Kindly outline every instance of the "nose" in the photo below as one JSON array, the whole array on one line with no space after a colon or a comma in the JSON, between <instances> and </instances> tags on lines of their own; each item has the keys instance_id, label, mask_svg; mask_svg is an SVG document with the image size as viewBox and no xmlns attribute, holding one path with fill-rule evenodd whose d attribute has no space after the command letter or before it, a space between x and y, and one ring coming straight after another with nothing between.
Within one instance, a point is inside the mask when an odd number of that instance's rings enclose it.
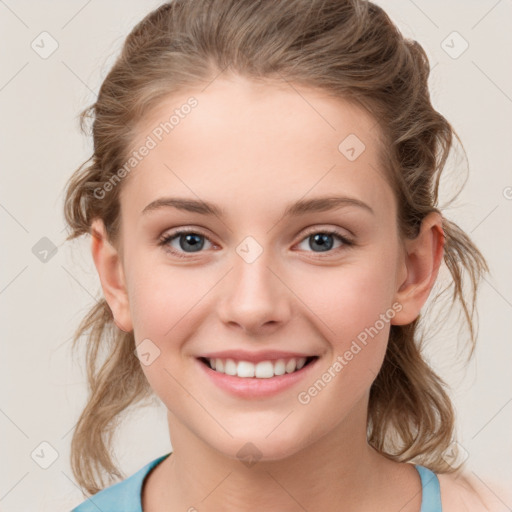
<instances>
[{"instance_id":1,"label":"nose","mask_svg":"<svg viewBox=\"0 0 512 512\"><path fill-rule=\"evenodd\" d=\"M238 256L234 258L234 266L225 280L223 285L219 290L218 313L222 322L232 328L237 328L251 335L267 334L281 327L290 320L291 306L290 300L293 294L286 284L283 275L278 266L272 264L263 252L255 261L249 262Z\"/></svg>"}]
</instances>

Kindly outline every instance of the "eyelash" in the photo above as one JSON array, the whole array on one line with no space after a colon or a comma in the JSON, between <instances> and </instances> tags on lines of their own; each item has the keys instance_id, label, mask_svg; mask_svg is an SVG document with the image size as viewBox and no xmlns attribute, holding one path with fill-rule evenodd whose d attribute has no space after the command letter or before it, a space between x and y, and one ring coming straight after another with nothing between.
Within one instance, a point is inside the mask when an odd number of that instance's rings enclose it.
<instances>
[{"instance_id":1,"label":"eyelash","mask_svg":"<svg viewBox=\"0 0 512 512\"><path fill-rule=\"evenodd\" d=\"M191 234L195 234L205 238L214 245L206 235L197 230L189 229L185 229L169 233L160 238L158 245L161 246L165 246L164 249L175 256L182 258L188 258L190 257L183 254L188 254L191 256L196 253L183 253L170 248L167 244L172 240L182 235ZM318 229L312 229L306 233L299 243L301 243L313 234L323 234L337 237L344 245L339 248L325 252L332 253L344 248L349 248L355 245L353 241L348 239L337 230L333 229L320 230ZM319 255L318 257L322 258L328 256L321 256L322 253L314 253Z\"/></svg>"}]
</instances>

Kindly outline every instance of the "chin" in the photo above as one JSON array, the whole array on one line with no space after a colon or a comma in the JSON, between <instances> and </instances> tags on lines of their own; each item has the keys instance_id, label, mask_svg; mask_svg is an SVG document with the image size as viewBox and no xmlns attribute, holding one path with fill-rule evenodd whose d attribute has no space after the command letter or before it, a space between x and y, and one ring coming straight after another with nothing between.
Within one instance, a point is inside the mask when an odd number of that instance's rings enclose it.
<instances>
[{"instance_id":1,"label":"chin","mask_svg":"<svg viewBox=\"0 0 512 512\"><path fill-rule=\"evenodd\" d=\"M250 467L256 462L275 461L283 460L293 456L299 452L308 444L303 435L299 438L295 438L288 432L284 429L280 436L276 431L267 437L268 432L264 432L260 429L253 429L253 432L248 430L244 435L234 435L234 438L227 438L224 436L225 443L219 444L219 438L211 439L210 446L225 456L232 459L236 459Z\"/></svg>"}]
</instances>

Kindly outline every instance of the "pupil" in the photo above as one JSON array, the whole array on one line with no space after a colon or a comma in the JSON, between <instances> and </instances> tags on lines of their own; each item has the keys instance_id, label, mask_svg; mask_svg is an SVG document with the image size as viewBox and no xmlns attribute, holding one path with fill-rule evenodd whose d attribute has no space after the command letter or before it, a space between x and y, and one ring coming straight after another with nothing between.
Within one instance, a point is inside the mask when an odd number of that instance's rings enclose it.
<instances>
[{"instance_id":1,"label":"pupil","mask_svg":"<svg viewBox=\"0 0 512 512\"><path fill-rule=\"evenodd\" d=\"M326 251L331 249L333 245L332 240L332 236L328 234L320 233L312 236L313 240L314 243L319 244L320 250L322 251Z\"/></svg>"},{"instance_id":2,"label":"pupil","mask_svg":"<svg viewBox=\"0 0 512 512\"><path fill-rule=\"evenodd\" d=\"M201 244L201 237L200 235L192 234L185 234L187 235L182 235L182 237L180 237L180 248L184 250L188 249L186 248L182 242L183 239L185 239L187 244L191 244L192 249L196 251L201 250L204 244L204 240Z\"/></svg>"}]
</instances>

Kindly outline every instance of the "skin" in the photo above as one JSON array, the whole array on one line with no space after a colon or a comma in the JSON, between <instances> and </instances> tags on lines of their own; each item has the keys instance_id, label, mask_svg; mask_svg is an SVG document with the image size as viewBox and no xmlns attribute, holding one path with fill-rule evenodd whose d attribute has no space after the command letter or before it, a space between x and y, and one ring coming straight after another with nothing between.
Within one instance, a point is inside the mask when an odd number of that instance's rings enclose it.
<instances>
[{"instance_id":1,"label":"skin","mask_svg":"<svg viewBox=\"0 0 512 512\"><path fill-rule=\"evenodd\" d=\"M92 253L102 286L118 327L133 332L137 344L148 338L161 354L149 365L140 365L151 386L166 406L173 454L151 472L143 488L144 511L168 510L235 511L260 510L287 512L303 510L419 512L421 500L420 478L411 464L392 462L375 451L365 440L369 391L383 361L391 324L404 325L414 321L429 296L443 257L442 217L436 212L425 217L416 240L401 240L396 227L397 203L381 169L376 122L366 111L343 100L330 98L320 91L294 85L259 84L237 77L217 79L204 90L189 90L166 99L142 121L133 147L140 147L152 129L193 94L199 104L140 162L122 184L120 245L110 245L101 219L92 222ZM198 370L196 356L208 351L226 349L275 349L320 355L312 378L274 396L258 400L243 400L218 389ZM402 308L308 405L296 399L342 355L365 328L371 326L396 303ZM373 209L373 214L355 206L283 219L283 213L289 202L327 195L358 197ZM164 208L142 215L142 210L157 197L170 196L210 201L227 210L224 218ZM201 253L180 249L179 237L168 243L186 258L176 257L157 244L161 237L175 228L190 227L205 239ZM334 249L321 253L304 233L311 226L316 234L335 227L356 243L346 247L333 236ZM349 161L337 148L348 134L355 134L367 147L355 161ZM246 236L252 236L264 252L250 264L235 251ZM250 468L240 462L236 453L249 441L261 452L261 459ZM456 496L452 477L441 478L443 506L454 507Z\"/></svg>"}]
</instances>

